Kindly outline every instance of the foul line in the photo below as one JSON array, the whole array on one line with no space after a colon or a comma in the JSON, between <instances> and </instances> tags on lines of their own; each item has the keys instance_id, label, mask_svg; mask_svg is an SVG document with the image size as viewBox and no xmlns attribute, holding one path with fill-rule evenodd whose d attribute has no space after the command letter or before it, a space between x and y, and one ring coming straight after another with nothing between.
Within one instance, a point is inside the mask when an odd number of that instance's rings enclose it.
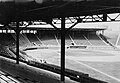
<instances>
[{"instance_id":1,"label":"foul line","mask_svg":"<svg viewBox=\"0 0 120 83\"><path fill-rule=\"evenodd\" d=\"M120 79L119 79L115 77L105 73L92 67L88 65L78 61L72 60L74 61L81 64L81 65L85 66L89 68L102 74L115 80L119 82L120 82ZM73 60L71 59L67 57L68 59Z\"/></svg>"},{"instance_id":2,"label":"foul line","mask_svg":"<svg viewBox=\"0 0 120 83\"><path fill-rule=\"evenodd\" d=\"M117 81L120 82L120 79L110 75L103 72L90 66L81 62L77 61L74 60L69 58L69 57L66 56L66 58L74 61L78 63L91 69L104 75ZM56 53L59 55L60 55L57 51Z\"/></svg>"}]
</instances>

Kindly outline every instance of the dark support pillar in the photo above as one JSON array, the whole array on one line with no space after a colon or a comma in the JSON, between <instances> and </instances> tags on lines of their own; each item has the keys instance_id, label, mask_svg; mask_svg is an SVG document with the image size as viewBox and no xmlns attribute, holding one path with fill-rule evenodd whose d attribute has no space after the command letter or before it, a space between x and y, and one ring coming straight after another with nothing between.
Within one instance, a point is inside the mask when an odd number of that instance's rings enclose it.
<instances>
[{"instance_id":1,"label":"dark support pillar","mask_svg":"<svg viewBox=\"0 0 120 83\"><path fill-rule=\"evenodd\" d=\"M19 64L19 33L20 35L19 26L19 22L16 22L16 63Z\"/></svg>"},{"instance_id":2,"label":"dark support pillar","mask_svg":"<svg viewBox=\"0 0 120 83\"><path fill-rule=\"evenodd\" d=\"M107 21L107 14L103 14L103 21Z\"/></svg>"},{"instance_id":3,"label":"dark support pillar","mask_svg":"<svg viewBox=\"0 0 120 83\"><path fill-rule=\"evenodd\" d=\"M61 81L65 81L65 17L62 17L61 22Z\"/></svg>"}]
</instances>

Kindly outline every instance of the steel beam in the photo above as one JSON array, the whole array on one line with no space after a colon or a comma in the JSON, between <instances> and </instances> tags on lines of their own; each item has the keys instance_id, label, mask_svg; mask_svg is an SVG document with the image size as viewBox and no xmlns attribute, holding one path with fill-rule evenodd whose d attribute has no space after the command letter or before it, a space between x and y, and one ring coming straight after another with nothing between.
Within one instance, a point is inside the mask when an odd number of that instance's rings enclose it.
<instances>
[{"instance_id":1,"label":"steel beam","mask_svg":"<svg viewBox=\"0 0 120 83\"><path fill-rule=\"evenodd\" d=\"M65 81L65 17L62 17L61 20L61 81Z\"/></svg>"},{"instance_id":2,"label":"steel beam","mask_svg":"<svg viewBox=\"0 0 120 83\"><path fill-rule=\"evenodd\" d=\"M16 22L16 64L19 64L19 36L20 32L19 27L19 22Z\"/></svg>"}]
</instances>

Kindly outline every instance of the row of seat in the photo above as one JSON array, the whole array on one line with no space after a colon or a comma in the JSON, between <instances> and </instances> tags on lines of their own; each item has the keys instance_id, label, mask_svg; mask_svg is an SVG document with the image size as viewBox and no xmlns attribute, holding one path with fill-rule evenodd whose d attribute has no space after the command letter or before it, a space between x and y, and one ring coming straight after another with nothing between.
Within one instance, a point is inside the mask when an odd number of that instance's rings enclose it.
<instances>
[{"instance_id":1,"label":"row of seat","mask_svg":"<svg viewBox=\"0 0 120 83\"><path fill-rule=\"evenodd\" d=\"M88 37L84 35L78 36L73 37L69 35L67 35L66 38L66 43L65 41L66 45L71 45L72 41L73 42L77 45L107 45L96 35L90 35L89 39ZM33 34L26 34L24 35L29 41L30 42L32 43L30 44L37 45L42 45L40 44L49 45L60 45L61 43L61 38L56 36L56 35L45 37L47 38L41 38L37 35ZM24 40L25 41L26 41L25 37ZM23 40L22 37L21 40Z\"/></svg>"},{"instance_id":2,"label":"row of seat","mask_svg":"<svg viewBox=\"0 0 120 83\"><path fill-rule=\"evenodd\" d=\"M60 45L61 43L61 39L60 37L55 35L49 36L47 37L46 35L44 39L44 35L41 39L41 37L38 36L40 35L33 34L27 33L29 34L20 34L20 39L19 37L20 42L20 46L25 46L23 47L27 46L40 45L42 44L47 45ZM75 43L77 45L97 45L95 46L100 45L106 45L99 37L98 35L92 34L88 36L86 35L81 34L83 35L74 35L76 36L68 35L66 37L66 45L72 45L70 44ZM1 44L9 45L11 46L15 46L15 42L16 44L15 40L16 38L15 34L0 34L0 39L3 41L0 41ZM112 40L117 41L113 39L108 38L110 39L107 39L115 45L116 44L112 42ZM119 43L120 41L118 41L118 45Z\"/></svg>"}]
</instances>

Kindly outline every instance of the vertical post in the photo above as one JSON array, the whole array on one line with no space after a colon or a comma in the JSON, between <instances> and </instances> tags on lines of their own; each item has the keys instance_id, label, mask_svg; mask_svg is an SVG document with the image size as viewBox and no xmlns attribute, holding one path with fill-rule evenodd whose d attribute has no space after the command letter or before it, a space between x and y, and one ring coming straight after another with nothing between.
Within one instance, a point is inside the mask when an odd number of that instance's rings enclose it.
<instances>
[{"instance_id":1,"label":"vertical post","mask_svg":"<svg viewBox=\"0 0 120 83\"><path fill-rule=\"evenodd\" d=\"M107 14L103 14L103 21L107 21Z\"/></svg>"},{"instance_id":2,"label":"vertical post","mask_svg":"<svg viewBox=\"0 0 120 83\"><path fill-rule=\"evenodd\" d=\"M65 17L62 17L61 20L61 81L65 81Z\"/></svg>"},{"instance_id":3,"label":"vertical post","mask_svg":"<svg viewBox=\"0 0 120 83\"><path fill-rule=\"evenodd\" d=\"M19 26L19 22L16 22L16 64L19 64L19 33L20 35Z\"/></svg>"}]
</instances>

